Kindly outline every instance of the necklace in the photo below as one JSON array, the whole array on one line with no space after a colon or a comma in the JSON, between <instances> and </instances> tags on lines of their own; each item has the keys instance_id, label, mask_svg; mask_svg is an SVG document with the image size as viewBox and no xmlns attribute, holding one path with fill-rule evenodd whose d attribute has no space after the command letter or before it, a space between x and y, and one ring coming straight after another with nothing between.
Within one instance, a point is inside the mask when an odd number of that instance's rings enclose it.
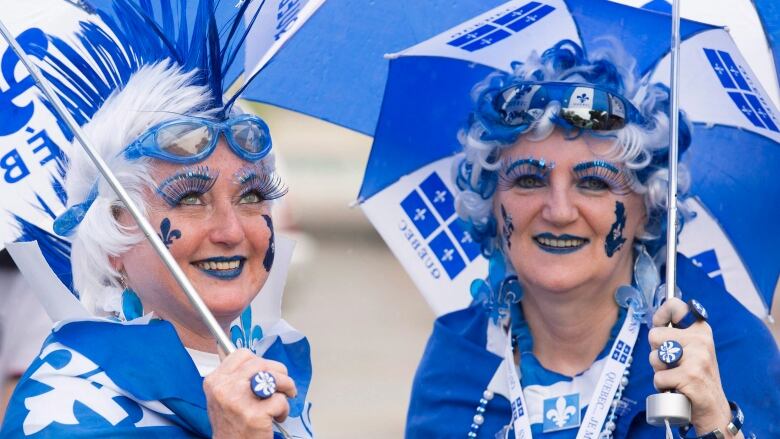
<instances>
[{"instance_id":1,"label":"necklace","mask_svg":"<svg viewBox=\"0 0 780 439\"><path fill-rule=\"evenodd\" d=\"M576 415L576 421L569 428L579 426L576 438L597 437L601 439L611 439L616 426L617 412L625 388L628 384L629 371L634 343L639 331L640 321L634 313L628 312L606 356L601 359L604 363L582 420L579 415L578 394L562 396L555 400L555 407L547 407L551 399L544 400L546 417L544 429L545 433L550 427L560 429L568 422L568 417ZM514 429L514 437L530 439L532 435L527 402L520 381L520 371L514 360L512 331L508 328L504 336L504 361L496 372L505 376L508 392L507 397L512 408L512 417L510 423L503 430L504 437L509 438L509 431ZM479 430L484 423L486 407L493 394L483 392L468 433L468 438L476 438ZM548 425L548 419L555 425Z\"/></svg>"},{"instance_id":2,"label":"necklace","mask_svg":"<svg viewBox=\"0 0 780 439\"><path fill-rule=\"evenodd\" d=\"M611 439L616 428L617 412L624 389L628 386L629 382L630 368L633 358L632 356L628 356L627 361L628 366L624 371L619 385L611 403L610 410L603 427L599 435L599 439ZM472 439L477 438L479 429L483 425L485 418L486 407L490 401L494 398L494 393L485 388L475 411L467 438Z\"/></svg>"}]
</instances>

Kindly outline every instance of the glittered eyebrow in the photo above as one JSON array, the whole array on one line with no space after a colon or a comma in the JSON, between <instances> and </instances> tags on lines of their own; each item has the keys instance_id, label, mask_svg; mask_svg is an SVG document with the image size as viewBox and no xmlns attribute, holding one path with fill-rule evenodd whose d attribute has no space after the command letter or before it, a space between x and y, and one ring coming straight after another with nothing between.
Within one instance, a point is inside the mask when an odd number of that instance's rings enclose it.
<instances>
[{"instance_id":1,"label":"glittered eyebrow","mask_svg":"<svg viewBox=\"0 0 780 439\"><path fill-rule=\"evenodd\" d=\"M602 160L594 160L592 161L583 162L578 164L573 167L573 171L576 173L585 171L590 169L597 168L602 168L608 170L614 174L618 174L621 172L620 169L613 164Z\"/></svg>"},{"instance_id":2,"label":"glittered eyebrow","mask_svg":"<svg viewBox=\"0 0 780 439\"><path fill-rule=\"evenodd\" d=\"M555 166L555 162L547 162L544 158L538 159L527 157L529 158L517 159L513 159L502 161L502 174L507 175L517 170L517 168L524 167L534 167L545 174L552 170Z\"/></svg>"},{"instance_id":3,"label":"glittered eyebrow","mask_svg":"<svg viewBox=\"0 0 780 439\"><path fill-rule=\"evenodd\" d=\"M257 162L243 167L234 174L235 183L243 187L239 196L241 198L252 192L256 192L261 196L263 200L271 200L280 198L286 194L288 190L287 186L283 182L280 176L273 171L269 172L267 168Z\"/></svg>"},{"instance_id":4,"label":"glittered eyebrow","mask_svg":"<svg viewBox=\"0 0 780 439\"><path fill-rule=\"evenodd\" d=\"M209 191L213 187L220 172L212 172L206 165L196 165L198 166L184 168L162 181L158 186L156 190L157 194L163 198L171 207L176 206L184 196L191 194L203 194Z\"/></svg>"},{"instance_id":5,"label":"glittered eyebrow","mask_svg":"<svg viewBox=\"0 0 780 439\"><path fill-rule=\"evenodd\" d=\"M501 160L498 176L498 188L501 190L507 190L515 186L517 178L532 176L538 179L545 180L551 171L555 167L555 163L551 161L547 161L543 158L537 159L532 157L522 158L513 158L509 157Z\"/></svg>"},{"instance_id":6,"label":"glittered eyebrow","mask_svg":"<svg viewBox=\"0 0 780 439\"><path fill-rule=\"evenodd\" d=\"M574 166L572 170L575 177L580 180L591 179L599 179L608 184L611 192L620 195L624 195L630 192L633 178L630 173L610 162L602 160L593 160L580 163Z\"/></svg>"}]
</instances>

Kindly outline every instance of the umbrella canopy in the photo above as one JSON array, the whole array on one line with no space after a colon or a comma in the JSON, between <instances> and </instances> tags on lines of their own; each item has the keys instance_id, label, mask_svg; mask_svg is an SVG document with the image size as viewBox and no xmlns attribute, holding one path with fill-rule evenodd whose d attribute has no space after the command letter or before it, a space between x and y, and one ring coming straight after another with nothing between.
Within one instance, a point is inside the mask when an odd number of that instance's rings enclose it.
<instances>
[{"instance_id":1,"label":"umbrella canopy","mask_svg":"<svg viewBox=\"0 0 780 439\"><path fill-rule=\"evenodd\" d=\"M387 64L382 57L423 41L494 6L501 4L504 0L429 0L425 1L405 0L383 1L337 0L325 3L301 30L291 39L285 48L263 72L258 80L251 84L243 94L243 98L273 105L310 115L368 135L373 135L377 121L387 75Z\"/></svg>"},{"instance_id":2,"label":"umbrella canopy","mask_svg":"<svg viewBox=\"0 0 780 439\"><path fill-rule=\"evenodd\" d=\"M780 78L780 20L780 7L776 1L770 0L708 0L706 1L685 1L680 4L682 17L727 27L729 32L745 58L776 105L780 104L780 92L778 88L778 78ZM671 0L611 0L624 4L671 14L672 9Z\"/></svg>"},{"instance_id":3,"label":"umbrella canopy","mask_svg":"<svg viewBox=\"0 0 780 439\"><path fill-rule=\"evenodd\" d=\"M471 109L470 87L495 70L509 71L511 61L526 59L532 51L541 52L566 38L588 50L598 46L604 36L616 38L637 61L637 71L650 81L668 83L671 18L666 14L642 10L603 0L515 0L507 3L393 56L381 114L359 199L365 212L417 284L437 315L464 307L470 302L469 283L486 275L488 265L452 206L456 188L450 177L454 154L461 149L456 137ZM712 277L721 277L726 288L757 316L765 317L780 270L780 265L763 250L780 244L780 238L764 232L760 241L754 238L757 230L769 231L774 217L780 213L780 204L767 201L780 199L780 185L771 177L780 166L780 134L776 109L725 29L684 19L681 25L681 107L694 123L693 142L685 159L693 176L691 207L699 216L686 224L678 251L694 259Z\"/></svg>"}]
</instances>

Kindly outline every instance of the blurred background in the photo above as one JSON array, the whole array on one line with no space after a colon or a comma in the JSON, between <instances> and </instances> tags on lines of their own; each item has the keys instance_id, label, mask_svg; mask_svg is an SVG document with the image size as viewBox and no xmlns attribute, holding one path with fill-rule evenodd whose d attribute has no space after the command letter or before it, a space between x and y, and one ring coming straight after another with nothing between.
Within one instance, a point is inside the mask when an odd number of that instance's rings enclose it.
<instances>
[{"instance_id":1,"label":"blurred background","mask_svg":"<svg viewBox=\"0 0 780 439\"><path fill-rule=\"evenodd\" d=\"M370 149L371 138L306 116L268 106L244 103L245 108L257 113L268 122L274 141L278 170L291 189L282 204L275 209L275 220L297 243L284 297L283 316L288 322L308 336L312 346L313 376L310 397L313 404L312 421L317 437L346 439L371 437L377 439L402 438L412 379L432 326L434 315L403 269L355 203Z\"/></svg>"}]
</instances>

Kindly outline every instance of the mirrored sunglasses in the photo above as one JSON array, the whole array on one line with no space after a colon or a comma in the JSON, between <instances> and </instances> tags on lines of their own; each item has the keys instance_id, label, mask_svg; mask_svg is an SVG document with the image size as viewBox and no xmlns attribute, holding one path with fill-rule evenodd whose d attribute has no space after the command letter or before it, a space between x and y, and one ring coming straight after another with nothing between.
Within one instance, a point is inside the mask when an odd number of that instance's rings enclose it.
<instances>
[{"instance_id":1,"label":"mirrored sunglasses","mask_svg":"<svg viewBox=\"0 0 780 439\"><path fill-rule=\"evenodd\" d=\"M590 84L567 82L534 82L518 82L504 89L493 98L493 106L500 116L503 123L509 126L516 126L533 123L541 117L550 101L558 101L562 106L557 116L576 128L598 131L608 131L622 128L629 123L644 124L644 120L639 111L631 102L621 96L603 88Z\"/></svg>"}]
</instances>

